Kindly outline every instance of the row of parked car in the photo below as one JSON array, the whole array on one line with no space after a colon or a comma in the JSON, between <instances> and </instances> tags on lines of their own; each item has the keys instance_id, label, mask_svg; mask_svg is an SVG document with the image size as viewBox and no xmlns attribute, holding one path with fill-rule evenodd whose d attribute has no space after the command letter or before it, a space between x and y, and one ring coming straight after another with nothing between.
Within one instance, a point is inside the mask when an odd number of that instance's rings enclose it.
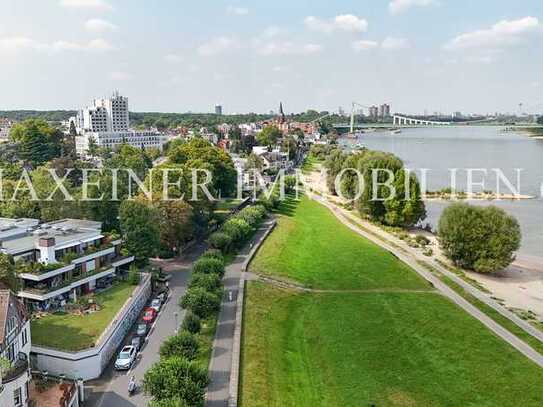
<instances>
[{"instance_id":1,"label":"row of parked car","mask_svg":"<svg viewBox=\"0 0 543 407\"><path fill-rule=\"evenodd\" d=\"M135 362L137 354L140 350L151 327L161 309L163 304L167 297L167 292L163 291L152 300L149 306L145 307L140 318L137 323L134 335L133 335L129 345L123 346L116 359L114 366L116 370L129 370Z\"/></svg>"}]
</instances>

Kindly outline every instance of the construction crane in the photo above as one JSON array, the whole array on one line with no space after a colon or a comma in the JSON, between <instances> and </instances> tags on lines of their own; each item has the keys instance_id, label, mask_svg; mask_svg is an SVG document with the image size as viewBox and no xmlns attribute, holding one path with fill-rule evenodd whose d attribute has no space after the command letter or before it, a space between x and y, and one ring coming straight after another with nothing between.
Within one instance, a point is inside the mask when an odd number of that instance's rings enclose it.
<instances>
[{"instance_id":1,"label":"construction crane","mask_svg":"<svg viewBox=\"0 0 543 407\"><path fill-rule=\"evenodd\" d=\"M352 106L350 122L350 133L353 134L354 132L354 125L355 107L357 106L368 109L371 107L363 105L357 102L352 102Z\"/></svg>"}]
</instances>

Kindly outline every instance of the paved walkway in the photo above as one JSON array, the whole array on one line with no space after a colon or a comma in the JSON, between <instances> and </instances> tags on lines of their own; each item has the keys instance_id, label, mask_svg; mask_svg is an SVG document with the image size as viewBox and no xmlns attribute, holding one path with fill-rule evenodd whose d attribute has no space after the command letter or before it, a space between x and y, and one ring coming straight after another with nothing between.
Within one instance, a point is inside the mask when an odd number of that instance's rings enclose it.
<instances>
[{"instance_id":1,"label":"paved walkway","mask_svg":"<svg viewBox=\"0 0 543 407\"><path fill-rule=\"evenodd\" d=\"M275 220L269 220L262 225L255 235L251 243L246 246L226 269L224 280L225 295L222 304L215 336L209 370L210 383L206 395L206 407L227 407L231 396L231 379L234 345L234 338L237 309L237 301L242 273L246 268L250 260L266 236L268 231L274 224ZM233 387L237 387L235 382Z\"/></svg>"},{"instance_id":2,"label":"paved walkway","mask_svg":"<svg viewBox=\"0 0 543 407\"><path fill-rule=\"evenodd\" d=\"M420 275L428 281L444 295L486 326L493 332L541 367L543 367L543 356L502 326L493 320L455 292L439 279L420 265L416 259L393 246L384 242L372 234L356 226L345 217L344 210L331 203L320 195L309 193L310 197L330 209L335 216L346 226L350 229L386 249L412 268Z\"/></svg>"},{"instance_id":3,"label":"paved walkway","mask_svg":"<svg viewBox=\"0 0 543 407\"><path fill-rule=\"evenodd\" d=\"M205 249L203 245L194 246L182 259L159 261L153 261L153 263L162 266L164 271L173 275L169 282L170 292L168 299L163 306L155 323L133 368L127 372L117 372L113 367L113 359L100 378L86 383L87 400L84 405L95 407L108 407L112 406L121 407L146 407L151 399L144 395L140 387L135 395L129 398L127 390L129 378L134 375L139 386L140 386L145 373L153 364L159 360L159 349L164 340L175 333L176 323L180 324L184 317L185 312L178 305L178 299L185 293L193 262L198 258ZM131 335L127 335L126 341L130 341Z\"/></svg>"}]
</instances>

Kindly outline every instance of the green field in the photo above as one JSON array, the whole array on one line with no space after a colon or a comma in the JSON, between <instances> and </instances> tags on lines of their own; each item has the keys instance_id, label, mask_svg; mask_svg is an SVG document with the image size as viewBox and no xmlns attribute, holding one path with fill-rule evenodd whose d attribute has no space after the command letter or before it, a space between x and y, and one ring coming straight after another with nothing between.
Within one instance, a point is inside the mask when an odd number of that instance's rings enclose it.
<instances>
[{"instance_id":1,"label":"green field","mask_svg":"<svg viewBox=\"0 0 543 407\"><path fill-rule=\"evenodd\" d=\"M253 271L290 279L333 291L322 293L305 293L277 288L261 282L248 282L244 314L240 402L243 407L276 406L336 406L340 407L385 406L542 406L543 400L540 385L543 381L543 370L492 333L483 325L421 281L414 272L378 247L355 235L335 220L326 208L305 198L296 208L289 202L283 209L279 224L254 260ZM412 290L398 293L394 289ZM341 292L355 289L360 292ZM311 253L297 253L306 250Z\"/></svg>"},{"instance_id":2,"label":"green field","mask_svg":"<svg viewBox=\"0 0 543 407\"><path fill-rule=\"evenodd\" d=\"M97 303L101 305L102 310L86 315L77 315L64 313L59 313L32 320L31 325L32 344L70 351L77 351L94 346L95 342L107 327L133 292L136 287L126 282L121 282L109 289L94 296Z\"/></svg>"},{"instance_id":3,"label":"green field","mask_svg":"<svg viewBox=\"0 0 543 407\"><path fill-rule=\"evenodd\" d=\"M305 197L298 203L291 200L285 201L281 208L277 228L267 240L250 266L252 272L277 276L300 282L309 287L323 289L430 289L428 283L388 252L340 224L328 210L318 203Z\"/></svg>"}]
</instances>

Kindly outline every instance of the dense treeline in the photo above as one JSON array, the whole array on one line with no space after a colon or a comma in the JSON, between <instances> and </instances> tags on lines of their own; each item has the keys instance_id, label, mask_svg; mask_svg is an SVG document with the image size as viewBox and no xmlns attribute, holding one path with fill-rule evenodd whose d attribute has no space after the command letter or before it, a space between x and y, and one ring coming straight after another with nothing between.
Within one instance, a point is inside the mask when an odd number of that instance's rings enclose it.
<instances>
[{"instance_id":1,"label":"dense treeline","mask_svg":"<svg viewBox=\"0 0 543 407\"><path fill-rule=\"evenodd\" d=\"M406 227L415 225L426 218L425 204L422 200L420 186L416 175L405 171L403 162L397 157L389 153L364 149L352 154L345 153L335 146L321 146L317 145L311 150L314 156L321 159L325 158L324 166L327 170L327 185L330 192L351 200L362 216L387 225ZM390 186L384 185L390 180Z\"/></svg>"}]
</instances>

